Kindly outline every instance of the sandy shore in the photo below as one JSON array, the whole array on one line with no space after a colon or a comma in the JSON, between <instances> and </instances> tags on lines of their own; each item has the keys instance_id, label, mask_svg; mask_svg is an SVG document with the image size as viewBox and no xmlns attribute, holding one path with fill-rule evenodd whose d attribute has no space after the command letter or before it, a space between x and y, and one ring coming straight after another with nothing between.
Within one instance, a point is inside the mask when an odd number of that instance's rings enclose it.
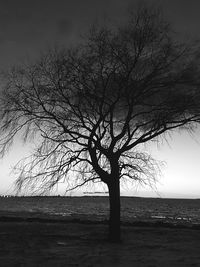
<instances>
[{"instance_id":1,"label":"sandy shore","mask_svg":"<svg viewBox=\"0 0 200 267\"><path fill-rule=\"evenodd\" d=\"M121 244L109 244L105 238L107 233L107 225L101 224L94 224L74 223L70 222L64 223L52 222L54 223L42 222L22 222L6 221L0 223L0 266L75 266L86 266L90 267L95 266L113 267L122 266L135 266L153 267L160 266L164 267L189 266L200 266L200 230L178 228L143 226L122 226L122 236L123 240Z\"/></svg>"}]
</instances>

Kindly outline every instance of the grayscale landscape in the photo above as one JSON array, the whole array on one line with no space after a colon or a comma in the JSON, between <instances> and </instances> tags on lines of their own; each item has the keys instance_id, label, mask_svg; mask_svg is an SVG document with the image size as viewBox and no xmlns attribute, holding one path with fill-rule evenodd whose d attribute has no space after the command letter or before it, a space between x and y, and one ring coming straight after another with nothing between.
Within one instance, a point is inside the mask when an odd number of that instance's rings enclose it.
<instances>
[{"instance_id":1,"label":"grayscale landscape","mask_svg":"<svg viewBox=\"0 0 200 267\"><path fill-rule=\"evenodd\" d=\"M29 0L8 1L1 0L0 5L0 266L31 266L130 267L200 267L200 96L200 2L183 0L140 0L41 0Z\"/></svg>"}]
</instances>

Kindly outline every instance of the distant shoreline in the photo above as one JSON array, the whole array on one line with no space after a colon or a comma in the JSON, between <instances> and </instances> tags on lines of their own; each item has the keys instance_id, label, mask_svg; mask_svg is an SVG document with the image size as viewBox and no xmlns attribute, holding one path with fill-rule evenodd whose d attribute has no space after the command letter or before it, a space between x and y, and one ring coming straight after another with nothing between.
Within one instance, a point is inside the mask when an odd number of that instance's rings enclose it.
<instances>
[{"instance_id":1,"label":"distant shoreline","mask_svg":"<svg viewBox=\"0 0 200 267\"><path fill-rule=\"evenodd\" d=\"M50 196L44 195L24 195L20 196L10 195L0 195L0 199L3 198L107 198L109 197L108 194L102 195L104 194L97 195L94 193L82 195L77 195L69 196L71 195L66 196L58 195L48 195ZM126 195L128 196L122 195L121 198L144 199L158 199L162 200L163 199L168 200L172 199L173 200L199 200L200 202L200 197L198 198L193 198L175 197L154 197L138 196L134 196Z\"/></svg>"}]
</instances>

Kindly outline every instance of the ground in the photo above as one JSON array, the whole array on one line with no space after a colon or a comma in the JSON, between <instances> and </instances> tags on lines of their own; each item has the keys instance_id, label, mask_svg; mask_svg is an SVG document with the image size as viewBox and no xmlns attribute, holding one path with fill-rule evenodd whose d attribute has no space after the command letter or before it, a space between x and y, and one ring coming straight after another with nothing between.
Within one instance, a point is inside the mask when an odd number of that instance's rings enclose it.
<instances>
[{"instance_id":1,"label":"ground","mask_svg":"<svg viewBox=\"0 0 200 267\"><path fill-rule=\"evenodd\" d=\"M106 240L107 228L107 224L93 224L73 222L60 223L56 222L51 223L45 222L28 222L6 221L0 223L0 266L4 267L9 266L49 266L86 266L90 267L94 266L115 267L121 266L148 267L170 267L200 266L200 230L196 229L176 228L149 226L122 226L122 242L119 244L111 244Z\"/></svg>"}]
</instances>

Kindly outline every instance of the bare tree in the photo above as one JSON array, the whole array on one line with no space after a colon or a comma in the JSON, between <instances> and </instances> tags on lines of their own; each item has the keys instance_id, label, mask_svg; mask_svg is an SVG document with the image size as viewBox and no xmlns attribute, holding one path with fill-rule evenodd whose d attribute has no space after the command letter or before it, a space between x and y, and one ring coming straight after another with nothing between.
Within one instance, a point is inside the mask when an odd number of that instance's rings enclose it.
<instances>
[{"instance_id":1,"label":"bare tree","mask_svg":"<svg viewBox=\"0 0 200 267\"><path fill-rule=\"evenodd\" d=\"M33 189L38 189L45 192L64 180L67 186L67 190L76 188L90 182L103 182L108 186L110 203L110 239L114 241L120 241L120 181L124 178L148 182L155 177L155 162L149 155L140 151L141 145L164 135L168 132L181 127L188 128L198 121L199 107L199 78L192 51L176 41L169 26L162 17L160 12L143 7L132 16L128 23L117 29L99 28L93 28L83 43L74 49L63 51L50 51L35 64L12 69L6 77L6 82L1 105L2 110L1 117L1 149L2 156L9 147L18 132L22 133L25 141L30 138L37 138L38 147L31 157L23 163L17 181L18 189L28 186Z\"/></svg>"}]
</instances>

